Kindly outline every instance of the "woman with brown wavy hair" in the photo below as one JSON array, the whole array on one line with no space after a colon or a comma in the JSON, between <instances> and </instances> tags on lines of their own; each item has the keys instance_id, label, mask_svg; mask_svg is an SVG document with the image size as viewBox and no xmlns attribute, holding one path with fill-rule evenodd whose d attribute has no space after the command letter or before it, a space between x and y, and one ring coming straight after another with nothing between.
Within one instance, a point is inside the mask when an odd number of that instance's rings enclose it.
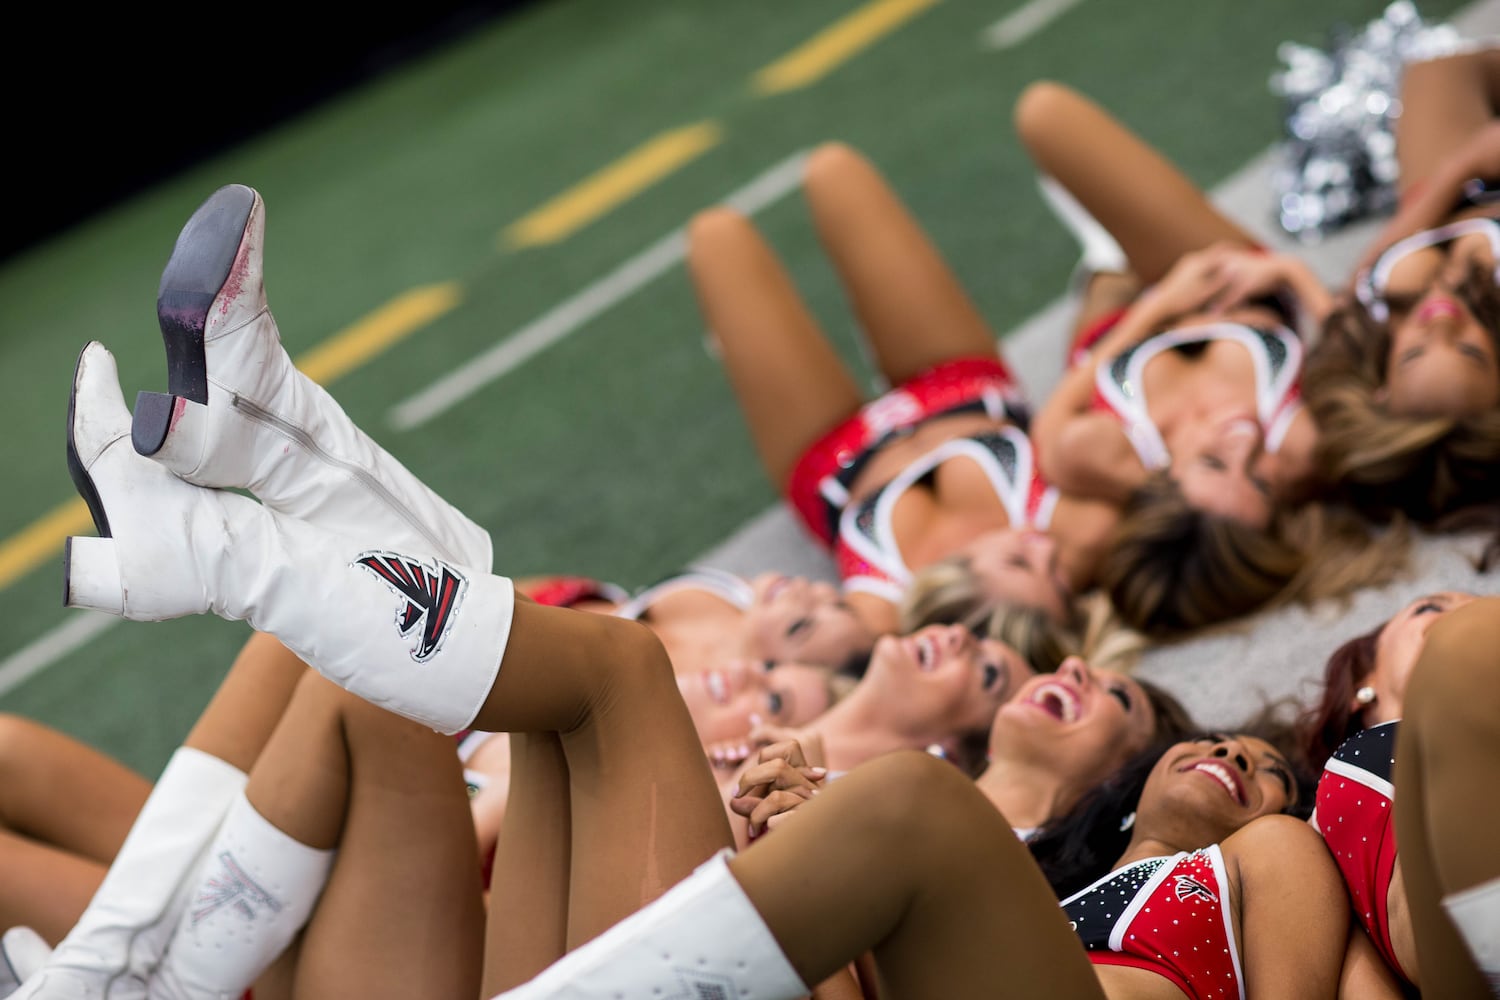
<instances>
[{"instance_id":1,"label":"woman with brown wavy hair","mask_svg":"<svg viewBox=\"0 0 1500 1000\"><path fill-rule=\"evenodd\" d=\"M1037 414L1033 428L1041 465L1062 490L1113 503L1122 514L1098 577L1128 624L1157 636L1194 630L1294 597L1310 600L1346 592L1387 575L1404 538L1393 533L1377 548L1352 512L1307 504L1324 486L1316 460L1317 428L1299 395L1304 332L1322 320L1331 302L1318 279L1297 259L1263 252L1252 236L1221 214L1180 171L1091 100L1056 82L1029 85L1016 104L1015 125L1021 140L1044 174L1043 189L1066 216L1081 214L1116 244L1119 273L1089 285L1064 378Z\"/></svg>"},{"instance_id":2,"label":"woman with brown wavy hair","mask_svg":"<svg viewBox=\"0 0 1500 1000\"><path fill-rule=\"evenodd\" d=\"M1396 127L1401 206L1366 252L1348 294L1326 322L1322 340L1308 355L1304 384L1307 401L1320 427L1317 459L1345 497L1363 511L1382 520L1401 513L1428 524L1475 503L1493 502L1500 494L1500 238L1493 185L1500 177L1500 51L1493 47L1409 65L1402 78L1402 113Z\"/></svg>"}]
</instances>

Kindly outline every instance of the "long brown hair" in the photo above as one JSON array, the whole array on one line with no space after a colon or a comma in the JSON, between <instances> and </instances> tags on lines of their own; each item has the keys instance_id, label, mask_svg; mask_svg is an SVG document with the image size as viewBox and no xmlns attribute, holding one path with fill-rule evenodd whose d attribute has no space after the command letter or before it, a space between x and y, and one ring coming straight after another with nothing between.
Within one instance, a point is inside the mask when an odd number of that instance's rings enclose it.
<instances>
[{"instance_id":1,"label":"long brown hair","mask_svg":"<svg viewBox=\"0 0 1500 1000\"><path fill-rule=\"evenodd\" d=\"M1345 596L1364 586L1390 582L1403 570L1410 539L1403 521L1377 533L1349 508L1316 502L1276 510L1265 530L1194 508L1165 471L1154 474L1130 497L1100 570L1100 583L1127 625L1153 637L1171 637L1221 623L1291 600L1306 602Z\"/></svg>"},{"instance_id":2,"label":"long brown hair","mask_svg":"<svg viewBox=\"0 0 1500 1000\"><path fill-rule=\"evenodd\" d=\"M1376 647L1379 635L1385 627L1383 623L1370 631L1343 643L1329 658L1325 666L1323 683L1319 699L1298 717L1296 724L1296 744L1306 766L1321 769L1324 763L1344 741L1365 727L1353 707L1355 693L1360 684L1373 673L1376 665Z\"/></svg>"},{"instance_id":3,"label":"long brown hair","mask_svg":"<svg viewBox=\"0 0 1500 1000\"><path fill-rule=\"evenodd\" d=\"M1474 504L1500 500L1500 408L1465 417L1398 415L1389 411L1383 401L1392 333L1388 324L1376 321L1362 304L1349 295L1326 319L1320 341L1307 353L1301 388L1319 432L1315 458L1331 481L1338 497L1372 518L1383 521L1399 513L1431 526L1445 515ZM1455 291L1487 331L1500 355L1500 291L1492 277L1475 266Z\"/></svg>"}]
</instances>

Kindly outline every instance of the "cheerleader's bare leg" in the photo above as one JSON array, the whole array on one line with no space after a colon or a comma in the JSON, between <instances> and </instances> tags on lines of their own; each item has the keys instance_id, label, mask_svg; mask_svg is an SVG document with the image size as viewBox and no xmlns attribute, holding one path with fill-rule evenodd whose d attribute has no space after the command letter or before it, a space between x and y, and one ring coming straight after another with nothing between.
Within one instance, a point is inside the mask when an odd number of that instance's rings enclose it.
<instances>
[{"instance_id":1,"label":"cheerleader's bare leg","mask_svg":"<svg viewBox=\"0 0 1500 1000\"><path fill-rule=\"evenodd\" d=\"M894 387L942 362L959 358L994 356L999 341L930 238L877 169L864 156L846 145L832 142L813 151L805 169L804 190L820 239L838 272L882 374Z\"/></svg>"},{"instance_id":2,"label":"cheerleader's bare leg","mask_svg":"<svg viewBox=\"0 0 1500 1000\"><path fill-rule=\"evenodd\" d=\"M1440 171L1445 161L1471 141L1479 131L1494 120L1500 107L1500 49L1491 47L1477 52L1408 63L1403 70L1401 88L1402 113L1394 123L1399 171L1398 186L1403 196Z\"/></svg>"},{"instance_id":3,"label":"cheerleader's bare leg","mask_svg":"<svg viewBox=\"0 0 1500 1000\"><path fill-rule=\"evenodd\" d=\"M83 913L151 790L150 782L120 762L59 731L18 716L0 715L0 926L30 925L54 947Z\"/></svg>"},{"instance_id":4,"label":"cheerleader's bare leg","mask_svg":"<svg viewBox=\"0 0 1500 1000\"><path fill-rule=\"evenodd\" d=\"M744 413L754 446L772 483L783 492L799 459L818 438L855 413L865 399L836 350L828 341L774 252L747 218L733 209L721 207L703 211L689 226L689 268L704 319L718 344L726 374Z\"/></svg>"},{"instance_id":5,"label":"cheerleader's bare leg","mask_svg":"<svg viewBox=\"0 0 1500 1000\"><path fill-rule=\"evenodd\" d=\"M924 753L903 752L878 758L837 780L776 831L726 863L720 858L701 867L668 894L562 960L532 982L502 995L505 1000L665 995L697 989L697 995L741 995L763 1000L799 997L859 956L872 951L879 976L878 995L889 1000L1015 996L1103 997L1092 968L1029 853L997 812L956 768Z\"/></svg>"},{"instance_id":6,"label":"cheerleader's bare leg","mask_svg":"<svg viewBox=\"0 0 1500 1000\"><path fill-rule=\"evenodd\" d=\"M483 996L489 996L528 981L567 952L572 835L569 778L566 755L557 734L511 734L511 773L504 820L497 840L490 884L489 916L486 933Z\"/></svg>"},{"instance_id":7,"label":"cheerleader's bare leg","mask_svg":"<svg viewBox=\"0 0 1500 1000\"><path fill-rule=\"evenodd\" d=\"M1091 100L1063 85L1048 81L1029 85L1015 104L1014 122L1017 133L1040 170L1060 183L1118 242L1138 279L1149 284L1161 279L1182 255L1222 242L1254 246L1258 240L1217 210L1201 189L1169 161Z\"/></svg>"},{"instance_id":8,"label":"cheerleader's bare leg","mask_svg":"<svg viewBox=\"0 0 1500 1000\"><path fill-rule=\"evenodd\" d=\"M1500 640L1500 598L1485 598L1459 609L1432 626L1406 692L1405 713L1398 736L1395 771L1397 836L1418 959L1420 985L1424 994L1443 997L1494 996L1500 988L1500 853L1495 850L1494 832L1500 822L1500 802L1492 792L1500 765L1500 662L1495 653Z\"/></svg>"},{"instance_id":9,"label":"cheerleader's bare leg","mask_svg":"<svg viewBox=\"0 0 1500 1000\"><path fill-rule=\"evenodd\" d=\"M311 886L315 902L298 947L294 984L296 996L426 997L465 1000L478 994L484 933L479 858L454 739L372 706L314 674L309 674L252 774L245 798L264 821L307 850L298 854L327 856L326 886ZM168 958L192 936L185 928L173 942ZM244 933L249 923L242 918L233 926Z\"/></svg>"}]
</instances>

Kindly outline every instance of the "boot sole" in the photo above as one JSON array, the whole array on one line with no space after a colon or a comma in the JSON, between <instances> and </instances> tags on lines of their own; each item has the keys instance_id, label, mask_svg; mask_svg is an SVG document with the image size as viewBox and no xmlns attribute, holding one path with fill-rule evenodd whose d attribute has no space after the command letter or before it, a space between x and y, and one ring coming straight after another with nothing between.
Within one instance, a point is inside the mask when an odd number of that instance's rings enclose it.
<instances>
[{"instance_id":1,"label":"boot sole","mask_svg":"<svg viewBox=\"0 0 1500 1000\"><path fill-rule=\"evenodd\" d=\"M77 384L78 374L84 353L88 349L87 344L75 362L75 372L70 392L67 416L68 424L66 450L66 460L68 471L78 493L86 503L99 536L105 538L112 537L102 501L91 477L85 469L77 449L75 440Z\"/></svg>"},{"instance_id":2,"label":"boot sole","mask_svg":"<svg viewBox=\"0 0 1500 1000\"><path fill-rule=\"evenodd\" d=\"M139 455L151 456L161 449L169 431L177 397L204 405L208 404L208 382L205 351L205 328L213 305L230 276L255 204L255 191L243 185L230 185L220 188L204 202L183 227L162 276L157 299L157 315L167 358L168 382L166 393L140 392L132 421L132 440Z\"/></svg>"}]
</instances>

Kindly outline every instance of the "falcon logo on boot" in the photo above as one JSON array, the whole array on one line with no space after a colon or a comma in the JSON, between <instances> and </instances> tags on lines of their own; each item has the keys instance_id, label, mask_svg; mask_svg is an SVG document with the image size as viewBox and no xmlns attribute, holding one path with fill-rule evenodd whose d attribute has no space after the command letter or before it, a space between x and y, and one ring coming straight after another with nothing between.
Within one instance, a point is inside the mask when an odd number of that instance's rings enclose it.
<instances>
[{"instance_id":1,"label":"falcon logo on boot","mask_svg":"<svg viewBox=\"0 0 1500 1000\"><path fill-rule=\"evenodd\" d=\"M408 636L421 625L419 644L412 651L413 660L424 662L438 652L460 605L467 586L465 577L440 560L428 565L407 556L385 551L372 551L360 555L353 563L371 571L405 601L395 621L401 635Z\"/></svg>"}]
</instances>

